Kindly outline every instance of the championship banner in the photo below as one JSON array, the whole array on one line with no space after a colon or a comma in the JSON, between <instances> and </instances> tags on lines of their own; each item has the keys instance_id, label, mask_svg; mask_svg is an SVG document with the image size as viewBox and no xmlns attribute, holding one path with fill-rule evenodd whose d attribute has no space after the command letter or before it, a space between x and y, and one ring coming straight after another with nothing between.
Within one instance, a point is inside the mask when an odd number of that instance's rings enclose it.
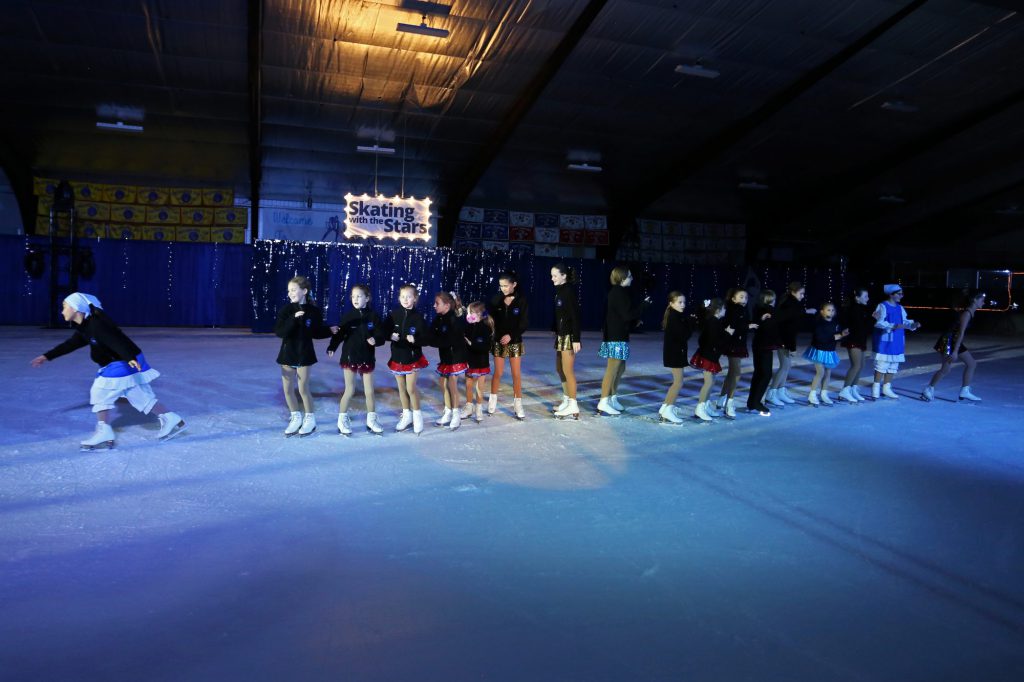
<instances>
[{"instance_id":1,"label":"championship banner","mask_svg":"<svg viewBox=\"0 0 1024 682\"><path fill-rule=\"evenodd\" d=\"M224 207L232 205L234 201L234 195L232 190L224 189L202 189L202 201L203 205L211 207Z\"/></svg>"},{"instance_id":2,"label":"championship banner","mask_svg":"<svg viewBox=\"0 0 1024 682\"><path fill-rule=\"evenodd\" d=\"M136 203L137 188L129 186L108 185L104 187L102 200L109 203Z\"/></svg>"},{"instance_id":3,"label":"championship banner","mask_svg":"<svg viewBox=\"0 0 1024 682\"><path fill-rule=\"evenodd\" d=\"M151 206L146 208L146 222L154 224L172 224L176 225L181 223L181 209L177 207L155 207Z\"/></svg>"},{"instance_id":4,"label":"championship banner","mask_svg":"<svg viewBox=\"0 0 1024 682\"><path fill-rule=\"evenodd\" d=\"M211 242L211 229L208 227L181 226L176 228L175 241L192 242Z\"/></svg>"},{"instance_id":5,"label":"championship banner","mask_svg":"<svg viewBox=\"0 0 1024 682\"><path fill-rule=\"evenodd\" d=\"M142 223L146 222L146 209L144 206L126 205L119 205L115 204L110 206L110 219L115 222L138 223Z\"/></svg>"},{"instance_id":6,"label":"championship banner","mask_svg":"<svg viewBox=\"0 0 1024 682\"><path fill-rule=\"evenodd\" d=\"M76 213L78 218L93 221L107 221L110 217L110 205L105 203L79 202L76 206Z\"/></svg>"},{"instance_id":7,"label":"championship banner","mask_svg":"<svg viewBox=\"0 0 1024 682\"><path fill-rule=\"evenodd\" d=\"M153 206L166 205L169 201L169 189L160 187L139 187L136 194L138 203Z\"/></svg>"},{"instance_id":8,"label":"championship banner","mask_svg":"<svg viewBox=\"0 0 1024 682\"><path fill-rule=\"evenodd\" d=\"M142 228L141 235L144 240L153 241L170 241L175 240L177 227L175 226L146 226Z\"/></svg>"},{"instance_id":9,"label":"championship banner","mask_svg":"<svg viewBox=\"0 0 1024 682\"><path fill-rule=\"evenodd\" d=\"M181 209L181 223L184 225L209 226L213 224L213 221L215 209L207 208L194 207L192 208L185 208Z\"/></svg>"},{"instance_id":10,"label":"championship banner","mask_svg":"<svg viewBox=\"0 0 1024 682\"><path fill-rule=\"evenodd\" d=\"M232 207L215 209L214 225L237 226L246 226L248 222L248 217L247 208L243 207Z\"/></svg>"},{"instance_id":11,"label":"championship banner","mask_svg":"<svg viewBox=\"0 0 1024 682\"><path fill-rule=\"evenodd\" d=\"M77 200L94 201L98 201L102 200L104 185L88 183L75 182L71 183Z\"/></svg>"},{"instance_id":12,"label":"championship banner","mask_svg":"<svg viewBox=\"0 0 1024 682\"><path fill-rule=\"evenodd\" d=\"M211 241L217 243L244 243L245 239L245 226L224 226L222 227L215 227L211 228Z\"/></svg>"},{"instance_id":13,"label":"championship banner","mask_svg":"<svg viewBox=\"0 0 1024 682\"><path fill-rule=\"evenodd\" d=\"M200 205L202 198L202 190L189 188L169 188L169 194L170 204L173 206L187 206Z\"/></svg>"},{"instance_id":14,"label":"championship banner","mask_svg":"<svg viewBox=\"0 0 1024 682\"><path fill-rule=\"evenodd\" d=\"M420 200L413 197L388 197L380 196L372 197L368 194L354 195L349 193L345 195L346 202L345 217L345 237L350 239L354 237L385 239L393 239L397 241L430 241L431 214L430 209L431 200L427 198Z\"/></svg>"},{"instance_id":15,"label":"championship banner","mask_svg":"<svg viewBox=\"0 0 1024 682\"><path fill-rule=\"evenodd\" d=\"M87 238L106 238L107 232L105 223L98 223L90 221L84 221L76 224L76 236Z\"/></svg>"},{"instance_id":16,"label":"championship banner","mask_svg":"<svg viewBox=\"0 0 1024 682\"><path fill-rule=\"evenodd\" d=\"M58 180L50 178L34 178L34 194L37 196L47 196L52 197L59 182Z\"/></svg>"}]
</instances>

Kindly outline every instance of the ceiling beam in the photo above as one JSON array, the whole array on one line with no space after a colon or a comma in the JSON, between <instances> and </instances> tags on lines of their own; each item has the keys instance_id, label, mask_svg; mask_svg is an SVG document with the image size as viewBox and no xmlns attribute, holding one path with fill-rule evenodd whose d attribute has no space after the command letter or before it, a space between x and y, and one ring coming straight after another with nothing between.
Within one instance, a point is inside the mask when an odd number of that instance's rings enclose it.
<instances>
[{"instance_id":1,"label":"ceiling beam","mask_svg":"<svg viewBox=\"0 0 1024 682\"><path fill-rule=\"evenodd\" d=\"M264 15L263 0L249 0L247 13L248 49L248 84L249 98L248 145L250 192L250 236L254 242L259 236L260 191L262 180L262 74L261 70L263 45L262 40L262 31Z\"/></svg>"},{"instance_id":2,"label":"ceiling beam","mask_svg":"<svg viewBox=\"0 0 1024 682\"><path fill-rule=\"evenodd\" d=\"M590 0L548 58L525 87L497 127L470 164L461 172L451 174L452 182L445 189L443 214L439 224L438 245L451 245L459 213L464 203L511 136L547 86L556 75L606 4L608 0Z\"/></svg>"}]
</instances>

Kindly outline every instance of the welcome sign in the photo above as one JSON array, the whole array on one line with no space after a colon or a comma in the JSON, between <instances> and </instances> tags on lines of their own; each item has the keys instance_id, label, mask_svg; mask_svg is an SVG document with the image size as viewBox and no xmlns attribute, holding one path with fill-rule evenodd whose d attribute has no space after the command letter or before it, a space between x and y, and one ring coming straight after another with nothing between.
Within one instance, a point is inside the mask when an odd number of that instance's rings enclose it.
<instances>
[{"instance_id":1,"label":"welcome sign","mask_svg":"<svg viewBox=\"0 0 1024 682\"><path fill-rule=\"evenodd\" d=\"M430 231L431 221L430 206L431 202L430 198L418 199L413 197L357 195L345 194L346 203L345 216L345 237L350 239L356 237L429 242L431 238Z\"/></svg>"}]
</instances>

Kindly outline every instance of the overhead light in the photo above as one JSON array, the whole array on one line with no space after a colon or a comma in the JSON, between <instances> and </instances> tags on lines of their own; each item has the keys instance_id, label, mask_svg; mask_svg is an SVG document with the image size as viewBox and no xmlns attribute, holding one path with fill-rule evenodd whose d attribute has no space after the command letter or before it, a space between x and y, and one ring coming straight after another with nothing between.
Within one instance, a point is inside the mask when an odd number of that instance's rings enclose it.
<instances>
[{"instance_id":1,"label":"overhead light","mask_svg":"<svg viewBox=\"0 0 1024 682\"><path fill-rule=\"evenodd\" d=\"M737 184L740 189L753 190L765 190L769 189L769 186L760 182L750 180L752 181L743 181Z\"/></svg>"},{"instance_id":2,"label":"overhead light","mask_svg":"<svg viewBox=\"0 0 1024 682\"><path fill-rule=\"evenodd\" d=\"M396 150L392 147L382 147L375 144L371 146L359 145L355 148L357 152L364 153L388 155L395 154Z\"/></svg>"},{"instance_id":3,"label":"overhead light","mask_svg":"<svg viewBox=\"0 0 1024 682\"><path fill-rule=\"evenodd\" d=\"M144 129L142 125L131 124L127 124L122 121L118 121L114 123L97 121L95 126L98 128L116 130L127 132L143 132Z\"/></svg>"},{"instance_id":4,"label":"overhead light","mask_svg":"<svg viewBox=\"0 0 1024 682\"><path fill-rule=\"evenodd\" d=\"M915 113L920 109L916 106L900 100L894 100L892 101L886 101L882 103L881 108L891 111L902 113Z\"/></svg>"},{"instance_id":5,"label":"overhead light","mask_svg":"<svg viewBox=\"0 0 1024 682\"><path fill-rule=\"evenodd\" d=\"M903 204L907 202L903 197L896 195L888 194L878 196L878 201L882 203L897 204Z\"/></svg>"},{"instance_id":6,"label":"overhead light","mask_svg":"<svg viewBox=\"0 0 1024 682\"><path fill-rule=\"evenodd\" d=\"M433 2L421 0L402 0L401 5L402 9L412 10L419 13L424 16L428 14L433 14L446 16L450 14L452 7L438 2Z\"/></svg>"},{"instance_id":7,"label":"overhead light","mask_svg":"<svg viewBox=\"0 0 1024 682\"><path fill-rule=\"evenodd\" d=\"M449 31L444 29L433 28L427 25L425 16L424 14L422 23L418 25L403 23L397 23L396 31L421 35L438 38L447 38L449 35Z\"/></svg>"},{"instance_id":8,"label":"overhead light","mask_svg":"<svg viewBox=\"0 0 1024 682\"><path fill-rule=\"evenodd\" d=\"M703 78L712 79L718 78L721 75L719 71L705 67L699 63L691 65L680 64L675 67L675 72L685 75Z\"/></svg>"},{"instance_id":9,"label":"overhead light","mask_svg":"<svg viewBox=\"0 0 1024 682\"><path fill-rule=\"evenodd\" d=\"M586 161L582 163L571 163L567 165L567 169L571 170L587 172L600 172L604 169L601 166L588 164Z\"/></svg>"}]
</instances>

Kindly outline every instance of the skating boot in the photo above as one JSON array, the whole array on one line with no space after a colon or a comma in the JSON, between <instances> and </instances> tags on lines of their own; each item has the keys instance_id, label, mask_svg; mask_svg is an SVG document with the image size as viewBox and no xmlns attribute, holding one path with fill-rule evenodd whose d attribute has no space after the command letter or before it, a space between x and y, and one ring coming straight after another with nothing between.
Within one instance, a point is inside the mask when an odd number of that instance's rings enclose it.
<instances>
[{"instance_id":1,"label":"skating boot","mask_svg":"<svg viewBox=\"0 0 1024 682\"><path fill-rule=\"evenodd\" d=\"M698 403L695 409L694 414L695 417L705 422L711 422L712 418L707 411L707 401L702 403Z\"/></svg>"},{"instance_id":2,"label":"skating boot","mask_svg":"<svg viewBox=\"0 0 1024 682\"><path fill-rule=\"evenodd\" d=\"M474 420L478 423L481 423L483 420L483 409L484 411L483 402L476 404Z\"/></svg>"},{"instance_id":3,"label":"skating boot","mask_svg":"<svg viewBox=\"0 0 1024 682\"><path fill-rule=\"evenodd\" d=\"M369 412L366 416L366 427L367 431L376 435L382 435L383 430L378 420L376 412Z\"/></svg>"},{"instance_id":4,"label":"skating boot","mask_svg":"<svg viewBox=\"0 0 1024 682\"><path fill-rule=\"evenodd\" d=\"M620 412L624 412L626 409L618 400L617 395L613 395L609 396L609 404L615 409Z\"/></svg>"},{"instance_id":5,"label":"skating boot","mask_svg":"<svg viewBox=\"0 0 1024 682\"><path fill-rule=\"evenodd\" d=\"M820 394L820 399L822 404L830 406L834 406L834 401L832 401L828 394L828 390L822 390Z\"/></svg>"},{"instance_id":6,"label":"skating boot","mask_svg":"<svg viewBox=\"0 0 1024 682\"><path fill-rule=\"evenodd\" d=\"M899 395L896 394L893 389L891 383L884 383L882 387L882 395L891 399L899 399Z\"/></svg>"},{"instance_id":7,"label":"skating boot","mask_svg":"<svg viewBox=\"0 0 1024 682\"><path fill-rule=\"evenodd\" d=\"M717 410L720 411L724 410L728 399L728 395L720 395L717 399L715 405Z\"/></svg>"},{"instance_id":8,"label":"skating boot","mask_svg":"<svg viewBox=\"0 0 1024 682\"><path fill-rule=\"evenodd\" d=\"M680 424L684 421L677 416L672 406L663 404L659 410L660 421L675 424Z\"/></svg>"},{"instance_id":9,"label":"skating boot","mask_svg":"<svg viewBox=\"0 0 1024 682\"><path fill-rule=\"evenodd\" d=\"M456 409L452 411L452 416L450 421L448 427L451 431L455 431L460 427L462 418L461 411Z\"/></svg>"},{"instance_id":10,"label":"skating boot","mask_svg":"<svg viewBox=\"0 0 1024 682\"><path fill-rule=\"evenodd\" d=\"M163 440L170 439L185 430L186 426L185 421L176 413L172 412L168 412L158 416L160 423L160 429L158 433L158 439Z\"/></svg>"},{"instance_id":11,"label":"skating boot","mask_svg":"<svg viewBox=\"0 0 1024 682\"><path fill-rule=\"evenodd\" d=\"M714 418L721 417L721 413L717 410L714 402L709 400L704 403L705 410L708 416Z\"/></svg>"},{"instance_id":12,"label":"skating boot","mask_svg":"<svg viewBox=\"0 0 1024 682\"><path fill-rule=\"evenodd\" d=\"M563 394L561 401L558 405L552 408L552 412L558 412L565 409L567 405L569 400L568 396Z\"/></svg>"},{"instance_id":13,"label":"skating boot","mask_svg":"<svg viewBox=\"0 0 1024 682\"><path fill-rule=\"evenodd\" d=\"M852 395L856 398L858 402L865 402L867 399L860 393L858 384L855 384L851 386L852 391Z\"/></svg>"},{"instance_id":14,"label":"skating boot","mask_svg":"<svg viewBox=\"0 0 1024 682\"><path fill-rule=\"evenodd\" d=\"M820 405L820 400L819 402L818 394L816 390L811 390L808 395L808 404L817 407Z\"/></svg>"},{"instance_id":15,"label":"skating boot","mask_svg":"<svg viewBox=\"0 0 1024 682\"><path fill-rule=\"evenodd\" d=\"M728 398L725 403L725 416L730 419L736 419L736 414L734 400L733 398Z\"/></svg>"},{"instance_id":16,"label":"skating boot","mask_svg":"<svg viewBox=\"0 0 1024 682\"><path fill-rule=\"evenodd\" d=\"M761 416L770 416L771 412L769 408L763 403L759 403L752 407L748 406L748 412L757 414Z\"/></svg>"},{"instance_id":17,"label":"skating boot","mask_svg":"<svg viewBox=\"0 0 1024 682\"><path fill-rule=\"evenodd\" d=\"M525 414L521 398L513 398L513 407L514 413L516 418L521 421L525 420Z\"/></svg>"},{"instance_id":18,"label":"skating boot","mask_svg":"<svg viewBox=\"0 0 1024 682\"><path fill-rule=\"evenodd\" d=\"M963 386L959 394L959 401L981 401L981 398L976 395L971 391L970 386Z\"/></svg>"},{"instance_id":19,"label":"skating boot","mask_svg":"<svg viewBox=\"0 0 1024 682\"><path fill-rule=\"evenodd\" d=\"M921 398L923 401L930 402L934 399L934 386L928 385L922 390Z\"/></svg>"},{"instance_id":20,"label":"skating boot","mask_svg":"<svg viewBox=\"0 0 1024 682\"><path fill-rule=\"evenodd\" d=\"M338 418L337 425L339 434L347 436L351 435L352 432L351 427L351 421L347 412L345 413L340 413Z\"/></svg>"},{"instance_id":21,"label":"skating boot","mask_svg":"<svg viewBox=\"0 0 1024 682\"><path fill-rule=\"evenodd\" d=\"M782 387L776 390L776 395L779 400L786 404L795 404L796 402L790 395L789 397L786 387Z\"/></svg>"},{"instance_id":22,"label":"skating boot","mask_svg":"<svg viewBox=\"0 0 1024 682\"><path fill-rule=\"evenodd\" d=\"M461 419L467 419L473 415L474 409L474 403L470 402L465 404L462 408L460 414Z\"/></svg>"},{"instance_id":23,"label":"skating boot","mask_svg":"<svg viewBox=\"0 0 1024 682\"><path fill-rule=\"evenodd\" d=\"M411 410L403 408L401 416L395 427L395 432L400 432L405 430L411 426L413 422L413 414Z\"/></svg>"},{"instance_id":24,"label":"skating boot","mask_svg":"<svg viewBox=\"0 0 1024 682\"><path fill-rule=\"evenodd\" d=\"M488 400L487 413L492 415L496 412L497 404L497 394L493 393L489 395Z\"/></svg>"},{"instance_id":25,"label":"skating boot","mask_svg":"<svg viewBox=\"0 0 1024 682\"><path fill-rule=\"evenodd\" d=\"M414 434L419 435L423 430L424 425L423 422L422 410L412 410L412 418L413 430Z\"/></svg>"},{"instance_id":26,"label":"skating boot","mask_svg":"<svg viewBox=\"0 0 1024 682\"><path fill-rule=\"evenodd\" d=\"M290 437L296 435L301 427L303 422L303 417L301 412L295 411L291 413L289 422L284 432L285 437Z\"/></svg>"},{"instance_id":27,"label":"skating boot","mask_svg":"<svg viewBox=\"0 0 1024 682\"><path fill-rule=\"evenodd\" d=\"M80 446L83 451L88 451L100 449L110 449L114 447L115 439L115 435L111 426L104 422L97 422L96 428L94 434L87 439L81 441Z\"/></svg>"},{"instance_id":28,"label":"skating boot","mask_svg":"<svg viewBox=\"0 0 1024 682\"><path fill-rule=\"evenodd\" d=\"M435 426L442 426L446 425L450 423L452 419L452 410L448 408L445 408L443 414L434 422Z\"/></svg>"},{"instance_id":29,"label":"skating boot","mask_svg":"<svg viewBox=\"0 0 1024 682\"><path fill-rule=\"evenodd\" d=\"M298 432L299 437L305 437L313 433L316 429L317 424L314 413L305 413L301 426Z\"/></svg>"},{"instance_id":30,"label":"skating boot","mask_svg":"<svg viewBox=\"0 0 1024 682\"><path fill-rule=\"evenodd\" d=\"M613 407L610 403L609 398L605 397L600 399L597 408L598 414L604 416L617 416L621 414L621 412Z\"/></svg>"},{"instance_id":31,"label":"skating boot","mask_svg":"<svg viewBox=\"0 0 1024 682\"><path fill-rule=\"evenodd\" d=\"M560 419L568 419L579 420L579 408L576 400L567 398L565 407L554 413L554 417Z\"/></svg>"},{"instance_id":32,"label":"skating boot","mask_svg":"<svg viewBox=\"0 0 1024 682\"><path fill-rule=\"evenodd\" d=\"M880 399L881 385L877 382L872 382L872 399L876 401Z\"/></svg>"},{"instance_id":33,"label":"skating boot","mask_svg":"<svg viewBox=\"0 0 1024 682\"><path fill-rule=\"evenodd\" d=\"M844 386L838 395L838 399L844 400L851 403L856 403L857 400L852 391L852 387L848 386Z\"/></svg>"},{"instance_id":34,"label":"skating boot","mask_svg":"<svg viewBox=\"0 0 1024 682\"><path fill-rule=\"evenodd\" d=\"M767 398L766 400L769 405L782 408L785 407L785 403L777 396L778 392L778 389L770 389L767 393Z\"/></svg>"}]
</instances>

